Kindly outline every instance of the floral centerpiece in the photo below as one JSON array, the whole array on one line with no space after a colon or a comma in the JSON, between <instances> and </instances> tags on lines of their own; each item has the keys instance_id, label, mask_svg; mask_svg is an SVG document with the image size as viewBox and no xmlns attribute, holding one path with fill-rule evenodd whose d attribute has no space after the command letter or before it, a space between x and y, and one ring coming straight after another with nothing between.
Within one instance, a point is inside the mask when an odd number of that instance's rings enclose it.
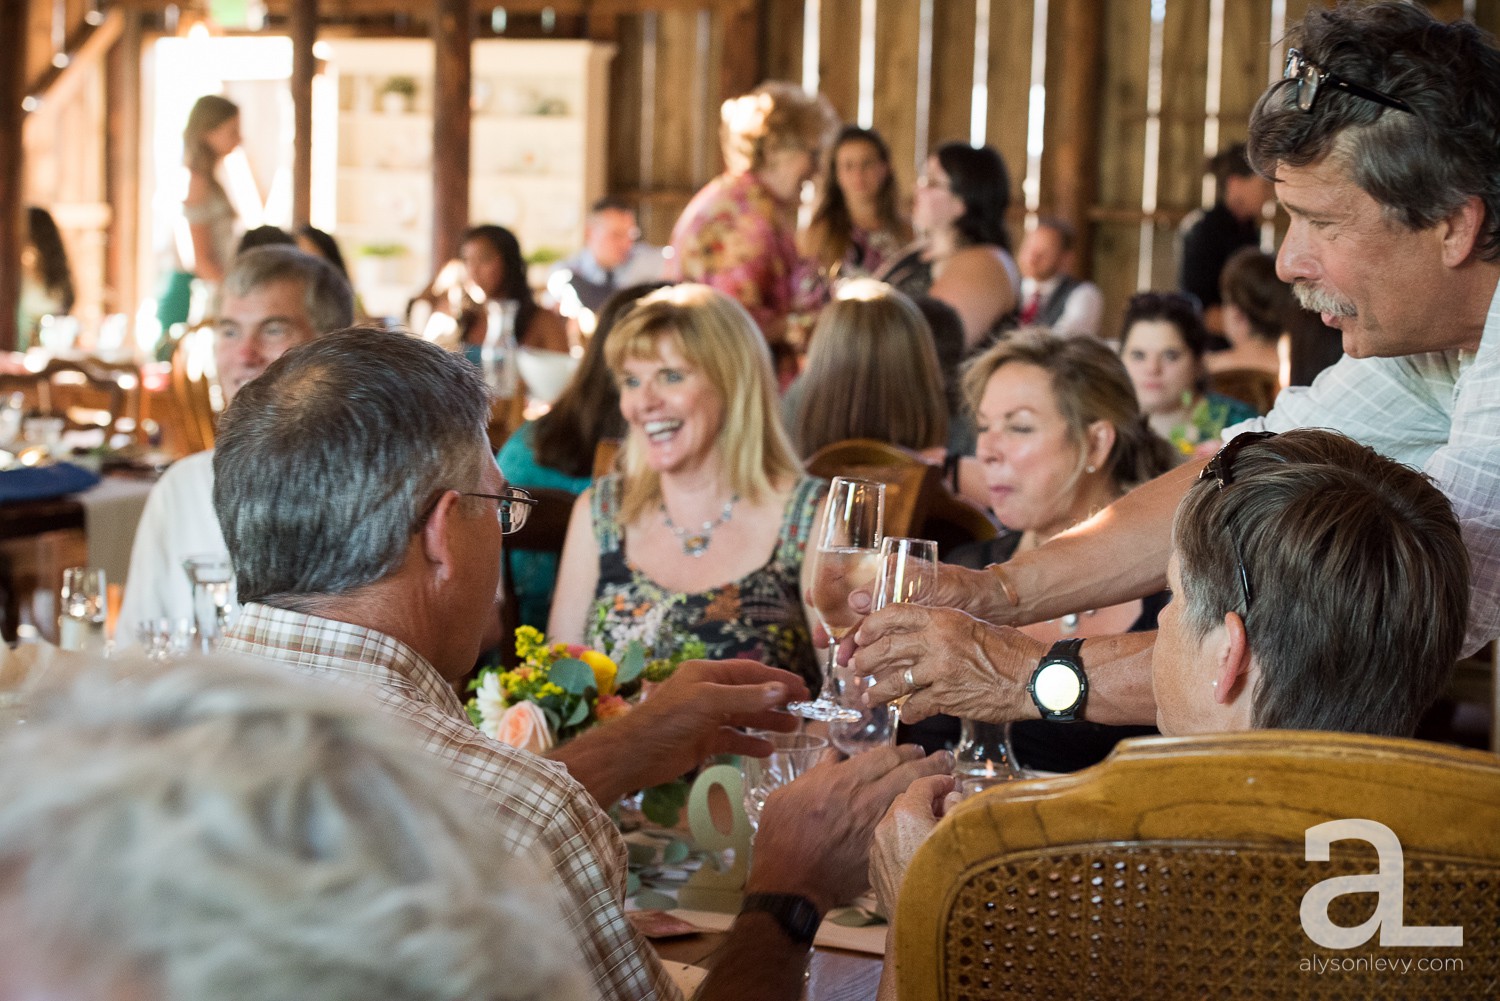
<instances>
[{"instance_id":1,"label":"floral centerpiece","mask_svg":"<svg viewBox=\"0 0 1500 1001\"><path fill-rule=\"evenodd\" d=\"M543 633L531 626L520 626L515 635L517 666L511 669L485 668L469 686L473 695L466 706L471 719L484 734L504 743L540 754L594 726L629 713L651 685L665 681L684 660L701 658L706 651L702 642L689 636L671 645L668 656L653 656L640 638L632 639L614 656L574 644L549 643ZM654 823L672 826L686 800L687 784L679 781L644 791L641 810Z\"/></svg>"}]
</instances>

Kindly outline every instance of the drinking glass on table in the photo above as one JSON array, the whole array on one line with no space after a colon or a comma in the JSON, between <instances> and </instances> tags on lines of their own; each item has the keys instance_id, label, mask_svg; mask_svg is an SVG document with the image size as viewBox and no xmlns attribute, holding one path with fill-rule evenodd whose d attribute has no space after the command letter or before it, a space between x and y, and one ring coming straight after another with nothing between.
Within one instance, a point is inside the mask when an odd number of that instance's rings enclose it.
<instances>
[{"instance_id":1,"label":"drinking glass on table","mask_svg":"<svg viewBox=\"0 0 1500 1001\"><path fill-rule=\"evenodd\" d=\"M65 650L97 653L105 651L105 627L107 608L107 595L105 573L102 569L78 566L65 569L60 593L59 646Z\"/></svg>"},{"instance_id":2,"label":"drinking glass on table","mask_svg":"<svg viewBox=\"0 0 1500 1001\"><path fill-rule=\"evenodd\" d=\"M233 569L227 555L196 555L184 559L183 566L191 582L193 591L193 608L198 648L205 652L213 652L231 622L236 608Z\"/></svg>"},{"instance_id":3,"label":"drinking glass on table","mask_svg":"<svg viewBox=\"0 0 1500 1001\"><path fill-rule=\"evenodd\" d=\"M745 756L741 760L746 815L752 829L758 829L759 817L769 796L777 789L789 783L816 765L828 747L827 739L804 733L787 733L755 730L750 732L769 741L773 746L773 752L764 758Z\"/></svg>"},{"instance_id":4,"label":"drinking glass on table","mask_svg":"<svg viewBox=\"0 0 1500 1001\"><path fill-rule=\"evenodd\" d=\"M936 586L938 570L938 549L936 541L910 538L895 537L882 540L876 585L872 603L873 609L878 610L892 604L913 602ZM900 707L907 696L903 696L890 703L891 730L893 737L899 722ZM871 686L875 679L869 678L865 682Z\"/></svg>"},{"instance_id":5,"label":"drinking glass on table","mask_svg":"<svg viewBox=\"0 0 1500 1001\"><path fill-rule=\"evenodd\" d=\"M789 703L787 710L810 719L829 721L858 719L860 711L839 705L834 683L835 658L839 641L857 626L860 617L848 606L849 595L856 589L870 585L875 580L882 533L885 484L874 481L835 476L831 484L813 558L815 562L811 596L813 607L830 641L823 672L822 689L815 700Z\"/></svg>"}]
</instances>

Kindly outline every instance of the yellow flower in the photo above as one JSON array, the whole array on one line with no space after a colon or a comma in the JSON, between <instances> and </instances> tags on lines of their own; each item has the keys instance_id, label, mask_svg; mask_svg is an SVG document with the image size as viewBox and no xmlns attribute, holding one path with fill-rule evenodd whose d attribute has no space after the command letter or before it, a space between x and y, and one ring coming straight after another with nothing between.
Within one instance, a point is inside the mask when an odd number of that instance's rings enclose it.
<instances>
[{"instance_id":1,"label":"yellow flower","mask_svg":"<svg viewBox=\"0 0 1500 1001\"><path fill-rule=\"evenodd\" d=\"M593 671L598 695L602 697L614 694L616 687L617 666L609 657L600 652L592 650L586 650L581 653L580 657Z\"/></svg>"}]
</instances>

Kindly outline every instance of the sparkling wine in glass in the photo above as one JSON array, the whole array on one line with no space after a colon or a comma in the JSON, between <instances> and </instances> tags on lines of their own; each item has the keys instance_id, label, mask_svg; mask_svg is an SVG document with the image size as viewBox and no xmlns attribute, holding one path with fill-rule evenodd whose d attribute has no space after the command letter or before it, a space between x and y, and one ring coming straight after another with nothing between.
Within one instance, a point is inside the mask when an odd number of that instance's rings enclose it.
<instances>
[{"instance_id":1,"label":"sparkling wine in glass","mask_svg":"<svg viewBox=\"0 0 1500 1001\"><path fill-rule=\"evenodd\" d=\"M835 659L839 641L854 629L860 617L849 608L848 599L853 590L870 585L876 577L882 532L885 484L874 481L837 477L832 481L817 542L811 596L814 609L831 640L824 667L822 689L815 700L790 703L787 709L803 717L830 722L838 720L855 721L861 712L839 704L834 684Z\"/></svg>"},{"instance_id":2,"label":"sparkling wine in glass","mask_svg":"<svg viewBox=\"0 0 1500 1001\"><path fill-rule=\"evenodd\" d=\"M891 604L918 601L936 586L938 567L938 551L936 541L899 537L892 537L882 540L873 606L876 611ZM894 742L899 724L900 708L906 697L902 696L892 703L889 710L891 738Z\"/></svg>"}]
</instances>

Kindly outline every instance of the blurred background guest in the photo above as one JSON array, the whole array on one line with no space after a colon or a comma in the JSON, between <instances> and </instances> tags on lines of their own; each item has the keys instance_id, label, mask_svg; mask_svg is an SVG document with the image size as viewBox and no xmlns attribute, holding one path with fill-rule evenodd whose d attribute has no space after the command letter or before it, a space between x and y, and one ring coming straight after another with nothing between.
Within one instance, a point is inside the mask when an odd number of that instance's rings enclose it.
<instances>
[{"instance_id":1,"label":"blurred background guest","mask_svg":"<svg viewBox=\"0 0 1500 1001\"><path fill-rule=\"evenodd\" d=\"M511 301L517 304L514 329L517 345L558 352L568 352L569 345L565 324L558 315L537 305L529 284L527 268L518 240L510 230L499 225L481 224L466 231L461 241L460 255L470 283L482 293L485 301ZM482 310L470 310L461 321L464 352L475 357L484 340L486 327Z\"/></svg>"},{"instance_id":2,"label":"blurred background guest","mask_svg":"<svg viewBox=\"0 0 1500 1001\"><path fill-rule=\"evenodd\" d=\"M1242 247L1259 245L1264 206L1274 194L1271 183L1254 172L1249 163L1244 143L1239 143L1226 148L1208 161L1207 169L1216 179L1216 202L1209 210L1192 213L1183 222L1179 262L1178 289L1197 298L1204 315L1205 327L1213 334L1222 334L1220 283L1221 272L1230 255Z\"/></svg>"},{"instance_id":3,"label":"blurred background guest","mask_svg":"<svg viewBox=\"0 0 1500 1001\"><path fill-rule=\"evenodd\" d=\"M236 248L236 256L248 250L267 245L281 245L298 246L297 241L294 236L280 227L273 225L264 225L247 230L241 237Z\"/></svg>"},{"instance_id":4,"label":"blurred background guest","mask_svg":"<svg viewBox=\"0 0 1500 1001\"><path fill-rule=\"evenodd\" d=\"M768 81L747 94L723 102L720 135L726 170L693 196L674 227L668 277L707 284L733 298L746 308L779 358L789 357L788 341L800 342L812 319L801 314L817 304L796 301L796 278L801 261L795 242L796 216L803 186L813 176L826 140L838 123L827 101L786 82Z\"/></svg>"},{"instance_id":5,"label":"blurred background guest","mask_svg":"<svg viewBox=\"0 0 1500 1001\"><path fill-rule=\"evenodd\" d=\"M643 298L610 334L604 353L620 387L621 411L629 427L622 473L601 478L577 500L570 523L548 630L552 639L612 650L636 638L661 655L693 636L704 643L710 658L745 657L819 678L804 607L804 553L826 484L804 474L779 419L771 355L748 313L737 302L710 287L692 284L663 289Z\"/></svg>"},{"instance_id":6,"label":"blurred background guest","mask_svg":"<svg viewBox=\"0 0 1500 1001\"><path fill-rule=\"evenodd\" d=\"M912 238L911 227L897 207L898 192L888 147L878 132L853 125L843 126L833 141L812 219L799 239L800 250L824 281L877 274Z\"/></svg>"},{"instance_id":7,"label":"blurred background guest","mask_svg":"<svg viewBox=\"0 0 1500 1001\"><path fill-rule=\"evenodd\" d=\"M1279 391L1286 383L1289 364L1288 326L1301 310L1288 285L1276 277L1274 256L1248 246L1232 254L1221 275L1221 317L1227 349L1208 353L1204 360L1214 390L1251 404L1261 415L1268 413Z\"/></svg>"},{"instance_id":8,"label":"blurred background guest","mask_svg":"<svg viewBox=\"0 0 1500 1001\"><path fill-rule=\"evenodd\" d=\"M1010 202L1010 181L1004 161L995 149L952 142L943 144L928 157L914 199L913 223L918 243L889 266L882 278L910 296L930 295L951 305L962 318L967 348L974 352L1012 320L1019 301L1020 275L1011 253L1005 216Z\"/></svg>"},{"instance_id":9,"label":"blurred background guest","mask_svg":"<svg viewBox=\"0 0 1500 1001\"><path fill-rule=\"evenodd\" d=\"M642 241L634 208L622 199L607 197L594 202L586 221L584 247L555 266L548 282L549 292L558 299L564 315L570 315L561 293L564 287L570 289L579 306L595 314L600 312L609 298L619 290L661 280L665 267L665 259L661 248Z\"/></svg>"},{"instance_id":10,"label":"blurred background guest","mask_svg":"<svg viewBox=\"0 0 1500 1001\"><path fill-rule=\"evenodd\" d=\"M665 286L660 283L635 285L615 293L601 308L598 327L589 339L578 367L564 390L546 414L524 425L509 437L496 457L508 483L516 487L555 489L578 495L591 484L594 453L601 440L623 438L627 428L620 411L618 386L605 358L604 348L610 331L641 297ZM519 602L518 621L543 630L547 625L559 559L552 553L506 550L507 570Z\"/></svg>"},{"instance_id":11,"label":"blurred background guest","mask_svg":"<svg viewBox=\"0 0 1500 1001\"><path fill-rule=\"evenodd\" d=\"M1241 401L1206 391L1205 355L1208 336L1200 314L1191 301L1178 293L1144 292L1130 298L1121 328L1120 355L1130 376L1142 411L1146 414L1154 432L1169 440L1181 455L1189 455L1201 447L1211 452L1218 448L1220 432L1226 427L1257 415L1253 407Z\"/></svg>"},{"instance_id":12,"label":"blurred background guest","mask_svg":"<svg viewBox=\"0 0 1500 1001\"><path fill-rule=\"evenodd\" d=\"M824 307L815 326L805 369L783 397L782 412L799 454L804 460L828 444L854 438L875 439L919 452L936 465L946 459L948 427L947 401L932 335L922 314L906 295L874 279L857 279L841 286L831 303Z\"/></svg>"},{"instance_id":13,"label":"blurred background guest","mask_svg":"<svg viewBox=\"0 0 1500 1001\"><path fill-rule=\"evenodd\" d=\"M1078 279L1071 274L1076 233L1072 225L1059 218L1043 216L1023 240L1017 255L1017 263L1021 276L1019 323L1024 326L1035 325L1045 327L1060 335L1100 336L1103 307L1102 291L1094 283Z\"/></svg>"},{"instance_id":14,"label":"blurred background guest","mask_svg":"<svg viewBox=\"0 0 1500 1001\"><path fill-rule=\"evenodd\" d=\"M170 275L158 307L158 317L164 329L189 320L193 295L191 284L194 277L207 285L205 301L209 301L232 261L236 251L235 233L237 214L217 174L222 161L241 143L239 108L232 101L217 95L206 95L195 101L183 131L183 157L189 173L187 192L183 205L183 233L180 229L176 243L178 269Z\"/></svg>"},{"instance_id":15,"label":"blurred background guest","mask_svg":"<svg viewBox=\"0 0 1500 1001\"><path fill-rule=\"evenodd\" d=\"M1005 529L996 539L956 548L947 561L976 569L1009 560L1013 555L1036 547L1107 506L1131 488L1170 469L1175 458L1169 445L1149 429L1138 407L1128 374L1110 347L1097 339L1062 337L1040 329L1020 330L976 358L965 374L965 390L977 416L979 458L992 512ZM1013 726L1013 750L1025 766L1048 771L1070 771L1100 760L1121 737L1149 732L1150 728L1101 727L1091 723L1061 724L1033 720ZM1084 611L1023 627L1023 631L1049 644L1061 639L1154 629L1165 593L1104 608ZM934 717L909 729L914 739L932 749L956 741L958 726L953 717Z\"/></svg>"},{"instance_id":16,"label":"blurred background guest","mask_svg":"<svg viewBox=\"0 0 1500 1001\"><path fill-rule=\"evenodd\" d=\"M30 205L27 209L27 243L21 255L21 285L18 310L18 350L25 350L35 337L43 316L62 316L71 313L75 302L75 291L71 269L62 238L54 219L46 209Z\"/></svg>"},{"instance_id":17,"label":"blurred background guest","mask_svg":"<svg viewBox=\"0 0 1500 1001\"><path fill-rule=\"evenodd\" d=\"M309 224L304 224L296 228L294 235L296 246L305 253L321 258L334 266L353 288L345 259L338 243L332 234ZM357 289L354 293L354 321L356 324L368 322L371 318L365 308Z\"/></svg>"}]
</instances>

